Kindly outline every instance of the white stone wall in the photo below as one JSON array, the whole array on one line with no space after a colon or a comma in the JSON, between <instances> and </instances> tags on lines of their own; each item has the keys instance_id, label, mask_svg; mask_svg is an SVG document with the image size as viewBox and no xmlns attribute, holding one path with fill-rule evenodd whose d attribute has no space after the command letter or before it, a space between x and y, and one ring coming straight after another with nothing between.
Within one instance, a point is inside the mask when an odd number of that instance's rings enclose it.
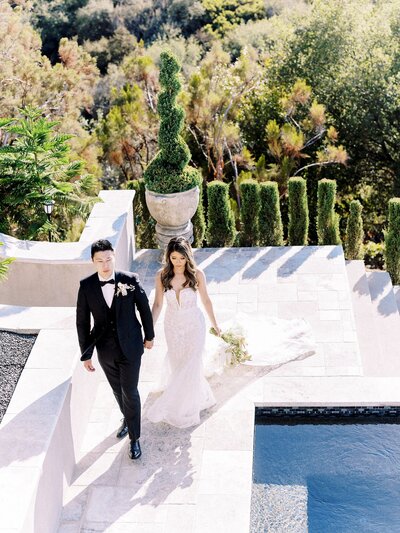
<instances>
[{"instance_id":1,"label":"white stone wall","mask_svg":"<svg viewBox=\"0 0 400 533\"><path fill-rule=\"evenodd\" d=\"M79 280L93 272L90 251L91 243L97 239L106 238L111 241L116 252L116 268L129 271L135 253L133 211L134 191L125 190L123 191L101 191L99 195L102 202L95 205L88 219L79 241L72 243L54 243L38 241L22 241L0 233L0 242L5 243L0 248L0 257L14 257L15 261L10 266L7 280L0 284L0 304L31 306L61 307L75 306Z\"/></svg>"}]
</instances>

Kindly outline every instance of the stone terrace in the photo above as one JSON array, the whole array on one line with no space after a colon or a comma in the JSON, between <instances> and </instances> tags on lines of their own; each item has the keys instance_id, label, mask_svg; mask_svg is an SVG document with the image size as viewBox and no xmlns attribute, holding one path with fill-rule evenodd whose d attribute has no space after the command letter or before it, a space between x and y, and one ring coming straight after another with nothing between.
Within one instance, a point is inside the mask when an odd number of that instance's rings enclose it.
<instances>
[{"instance_id":1,"label":"stone terrace","mask_svg":"<svg viewBox=\"0 0 400 533\"><path fill-rule=\"evenodd\" d=\"M211 383L218 401L216 407L204 412L199 427L180 430L164 424L154 425L143 419L142 441L143 457L134 463L127 456L127 440L120 442L114 439L120 416L108 384L101 380L73 476L73 482L64 495L64 501L58 533L70 533L104 531L111 533L224 533L249 532L254 420L254 405L400 405L400 364L398 350L400 343L400 320L395 297L387 273L366 274L362 262L354 261L346 264L341 247L311 247L296 247L229 249L203 249L196 252L197 263L205 272L219 323L233 317L238 310L283 318L304 317L312 326L318 345L317 353L303 360L272 367L256 368L243 366L227 370L223 375L212 379ZM144 355L140 386L144 412L152 397L152 390L161 370L165 347L161 316L156 328L155 348ZM141 250L137 255L132 269L138 272L151 299L155 273L159 267L159 251Z\"/></svg>"}]
</instances>

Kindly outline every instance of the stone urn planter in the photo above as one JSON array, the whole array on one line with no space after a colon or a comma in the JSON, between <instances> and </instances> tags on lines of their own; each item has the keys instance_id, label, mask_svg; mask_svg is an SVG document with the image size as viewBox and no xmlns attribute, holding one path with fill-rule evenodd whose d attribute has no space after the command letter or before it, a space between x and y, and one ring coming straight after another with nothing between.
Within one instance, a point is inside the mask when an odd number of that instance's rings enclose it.
<instances>
[{"instance_id":1,"label":"stone urn planter","mask_svg":"<svg viewBox=\"0 0 400 533\"><path fill-rule=\"evenodd\" d=\"M181 135L185 114L181 106L175 102L181 86L178 75L180 66L176 58L169 52L162 52L160 59L160 83L162 90L159 96L157 107L161 120L158 138L159 150L144 172L144 178L146 189L145 197L148 209L151 215L157 222L156 227L157 240L160 248L165 249L171 238L177 236L184 236L189 242L193 242L193 226L191 220L195 213L199 202L201 175L199 171L189 165L191 155L188 146Z\"/></svg>"},{"instance_id":2,"label":"stone urn planter","mask_svg":"<svg viewBox=\"0 0 400 533\"><path fill-rule=\"evenodd\" d=\"M171 238L177 236L182 236L190 242L193 242L193 226L191 220L195 213L199 202L199 188L196 186L188 191L166 194L156 193L146 189L146 201L150 214L157 222L156 226L157 240L160 248L165 249Z\"/></svg>"}]
</instances>

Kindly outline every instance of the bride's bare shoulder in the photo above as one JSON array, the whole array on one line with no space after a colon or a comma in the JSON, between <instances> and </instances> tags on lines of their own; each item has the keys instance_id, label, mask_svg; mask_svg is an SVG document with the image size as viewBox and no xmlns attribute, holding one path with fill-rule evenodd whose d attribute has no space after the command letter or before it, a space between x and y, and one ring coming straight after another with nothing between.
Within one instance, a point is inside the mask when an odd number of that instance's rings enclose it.
<instances>
[{"instance_id":1,"label":"bride's bare shoulder","mask_svg":"<svg viewBox=\"0 0 400 533\"><path fill-rule=\"evenodd\" d=\"M156 274L155 278L156 282L161 282L161 275L163 270L161 267L156 273Z\"/></svg>"},{"instance_id":2,"label":"bride's bare shoulder","mask_svg":"<svg viewBox=\"0 0 400 533\"><path fill-rule=\"evenodd\" d=\"M205 281L205 275L204 271L198 268L196 268L196 276L199 281Z\"/></svg>"}]
</instances>

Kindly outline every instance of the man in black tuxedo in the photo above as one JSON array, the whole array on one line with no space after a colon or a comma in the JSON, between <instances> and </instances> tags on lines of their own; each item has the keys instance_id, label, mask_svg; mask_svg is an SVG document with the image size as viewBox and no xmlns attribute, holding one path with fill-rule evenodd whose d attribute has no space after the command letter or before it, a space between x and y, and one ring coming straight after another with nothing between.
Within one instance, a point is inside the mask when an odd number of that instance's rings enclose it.
<instances>
[{"instance_id":1,"label":"man in black tuxedo","mask_svg":"<svg viewBox=\"0 0 400 533\"><path fill-rule=\"evenodd\" d=\"M115 258L113 247L108 240L102 239L93 243L91 247L91 257L97 272L81 280L78 294L76 316L77 331L84 367L90 372L95 370L92 361L93 349L97 349L98 360L110 384L124 418L117 434L118 439L129 433L131 442L129 454L132 459L137 459L142 455L140 446L141 404L138 389L139 372L144 348L151 349L153 345L154 332L152 316L147 297L136 274L114 270ZM136 315L135 307L139 312L144 332L144 340L142 334L141 325ZM95 325L91 328L91 314Z\"/></svg>"}]
</instances>

